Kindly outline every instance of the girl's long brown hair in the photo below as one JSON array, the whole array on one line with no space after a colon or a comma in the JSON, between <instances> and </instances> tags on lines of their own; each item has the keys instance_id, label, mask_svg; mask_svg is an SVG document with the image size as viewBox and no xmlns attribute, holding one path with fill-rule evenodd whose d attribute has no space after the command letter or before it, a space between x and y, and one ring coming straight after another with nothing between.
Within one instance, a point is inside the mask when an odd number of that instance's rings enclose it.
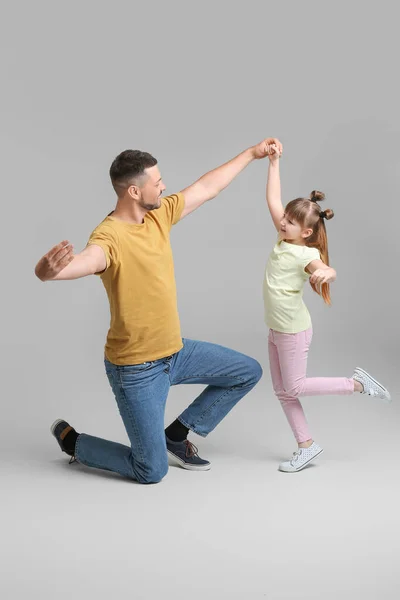
<instances>
[{"instance_id":1,"label":"girl's long brown hair","mask_svg":"<svg viewBox=\"0 0 400 600\"><path fill-rule=\"evenodd\" d=\"M323 211L317 202L325 200L325 196L322 192L315 190L311 193L309 198L298 198L288 203L285 210L285 215L289 218L300 224L301 227L313 229L313 233L305 240L308 247L317 248L320 253L321 259L325 264L329 266L329 258L327 234L325 224L325 220L333 219L334 213L330 208ZM326 304L331 305L329 284L324 283L320 292L314 284L310 284L313 290L321 296Z\"/></svg>"}]
</instances>

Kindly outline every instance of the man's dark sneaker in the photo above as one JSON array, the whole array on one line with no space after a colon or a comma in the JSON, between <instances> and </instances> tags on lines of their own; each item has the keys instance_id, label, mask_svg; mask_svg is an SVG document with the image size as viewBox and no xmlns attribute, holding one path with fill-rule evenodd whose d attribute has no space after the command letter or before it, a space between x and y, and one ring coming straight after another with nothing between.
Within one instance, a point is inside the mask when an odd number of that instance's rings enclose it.
<instances>
[{"instance_id":1,"label":"man's dark sneaker","mask_svg":"<svg viewBox=\"0 0 400 600\"><path fill-rule=\"evenodd\" d=\"M56 439L62 451L72 457L71 462L73 462L74 457L74 453L76 440L79 435L73 427L69 425L69 423L61 419L57 419L51 427L51 433Z\"/></svg>"},{"instance_id":2,"label":"man's dark sneaker","mask_svg":"<svg viewBox=\"0 0 400 600\"><path fill-rule=\"evenodd\" d=\"M202 471L209 470L211 466L210 462L199 457L198 454L198 450L196 446L187 440L180 442L173 442L166 437L167 449L169 456L178 464L182 467L189 470L197 470Z\"/></svg>"}]
</instances>

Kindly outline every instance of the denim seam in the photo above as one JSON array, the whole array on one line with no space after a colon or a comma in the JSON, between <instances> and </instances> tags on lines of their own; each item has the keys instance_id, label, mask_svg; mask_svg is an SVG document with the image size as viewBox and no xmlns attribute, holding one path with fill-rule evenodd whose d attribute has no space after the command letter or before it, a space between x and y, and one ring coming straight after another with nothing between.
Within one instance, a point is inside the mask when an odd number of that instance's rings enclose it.
<instances>
[{"instance_id":1,"label":"denim seam","mask_svg":"<svg viewBox=\"0 0 400 600\"><path fill-rule=\"evenodd\" d=\"M75 446L75 450L74 455L75 459L79 461L79 455L78 457L79 452L80 442L80 435L78 435Z\"/></svg>"},{"instance_id":2,"label":"denim seam","mask_svg":"<svg viewBox=\"0 0 400 600\"><path fill-rule=\"evenodd\" d=\"M190 425L180 417L179 416L177 420L181 422L184 426L198 435L204 438L208 435L207 434L201 433L200 433L196 430L196 426L192 426Z\"/></svg>"},{"instance_id":3,"label":"denim seam","mask_svg":"<svg viewBox=\"0 0 400 600\"><path fill-rule=\"evenodd\" d=\"M151 369L152 368L155 361L147 361L145 362L149 365L145 367L140 369L134 367L143 365L143 362L139 365L123 365L123 369L119 369L118 371L119 373L124 372L135 375L135 374L139 374L147 371Z\"/></svg>"},{"instance_id":4,"label":"denim seam","mask_svg":"<svg viewBox=\"0 0 400 600\"><path fill-rule=\"evenodd\" d=\"M102 470L106 470L111 472L115 472L124 477L126 477L129 479L131 479L127 473L122 471L117 468L113 467L112 469L105 469L104 465L102 465L92 462L86 461L82 464L86 464L85 465L93 468L97 468ZM135 478L133 479L136 479L136 475Z\"/></svg>"},{"instance_id":5,"label":"denim seam","mask_svg":"<svg viewBox=\"0 0 400 600\"><path fill-rule=\"evenodd\" d=\"M123 401L124 401L128 416L135 434L137 438L139 450L141 461L145 462L144 454L140 436L137 427L133 418L132 412L129 404L127 401L126 393L123 385L121 375L121 371L118 371L118 384L122 393L123 397ZM133 459L133 454L131 449L132 459ZM133 468L133 461L132 462L132 470ZM131 446L131 441L130 444Z\"/></svg>"},{"instance_id":6,"label":"denim seam","mask_svg":"<svg viewBox=\"0 0 400 600\"><path fill-rule=\"evenodd\" d=\"M241 380L241 385L232 386L222 394L208 407L206 411L203 411L197 420L195 424L191 426L187 423L183 421L180 417L177 419L187 427L193 431L197 434L203 437L207 437L203 434L198 433L197 427L218 403L227 395L233 390L237 390L247 382L239 377L233 377L236 379ZM213 377L219 377L218 375ZM191 407L189 407L185 410L187 410Z\"/></svg>"},{"instance_id":7,"label":"denim seam","mask_svg":"<svg viewBox=\"0 0 400 600\"><path fill-rule=\"evenodd\" d=\"M183 368L185 363L187 363L189 359L195 350L195 345L193 344L185 359L184 363L181 366L181 368ZM183 346L180 352L184 349L185 345L186 338L182 338L182 342Z\"/></svg>"},{"instance_id":8,"label":"denim seam","mask_svg":"<svg viewBox=\"0 0 400 600\"><path fill-rule=\"evenodd\" d=\"M237 379L243 383L247 382L242 377L238 377L233 375L226 375L222 374L218 375L206 374L198 374L196 375L194 374L179 380L178 385L186 380L198 377L207 377L211 378L228 377L233 379Z\"/></svg>"},{"instance_id":9,"label":"denim seam","mask_svg":"<svg viewBox=\"0 0 400 600\"><path fill-rule=\"evenodd\" d=\"M95 468L104 469L104 466L87 460L83 460L79 456L80 439L81 435L79 435L77 439L75 450L75 454L74 456L77 461L81 464L91 467ZM126 473L123 472L117 469L112 468L114 469L111 470L118 473L122 476L126 477Z\"/></svg>"}]
</instances>

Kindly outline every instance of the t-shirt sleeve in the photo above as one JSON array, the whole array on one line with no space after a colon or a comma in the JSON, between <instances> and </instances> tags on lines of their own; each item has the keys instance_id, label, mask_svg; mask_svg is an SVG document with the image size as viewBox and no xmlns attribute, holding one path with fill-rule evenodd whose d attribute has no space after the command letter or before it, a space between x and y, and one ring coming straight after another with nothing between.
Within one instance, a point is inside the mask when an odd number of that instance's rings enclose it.
<instances>
[{"instance_id":1,"label":"t-shirt sleeve","mask_svg":"<svg viewBox=\"0 0 400 600\"><path fill-rule=\"evenodd\" d=\"M182 193L179 193L168 196L161 198L161 204L160 208L156 212L158 218L162 219L165 224L170 228L174 225L179 221L184 208L184 196Z\"/></svg>"},{"instance_id":2,"label":"t-shirt sleeve","mask_svg":"<svg viewBox=\"0 0 400 600\"><path fill-rule=\"evenodd\" d=\"M305 270L306 266L311 262L314 260L316 260L320 259L320 253L318 249L316 248L304 247L304 251L300 259L300 265L302 272L303 270L306 276L310 275Z\"/></svg>"},{"instance_id":3,"label":"t-shirt sleeve","mask_svg":"<svg viewBox=\"0 0 400 600\"><path fill-rule=\"evenodd\" d=\"M92 233L89 238L87 245L97 245L103 249L106 260L106 269L100 273L96 273L96 275L101 275L111 267L116 264L118 260L119 248L118 238L116 233L113 228L106 225L99 225Z\"/></svg>"}]
</instances>

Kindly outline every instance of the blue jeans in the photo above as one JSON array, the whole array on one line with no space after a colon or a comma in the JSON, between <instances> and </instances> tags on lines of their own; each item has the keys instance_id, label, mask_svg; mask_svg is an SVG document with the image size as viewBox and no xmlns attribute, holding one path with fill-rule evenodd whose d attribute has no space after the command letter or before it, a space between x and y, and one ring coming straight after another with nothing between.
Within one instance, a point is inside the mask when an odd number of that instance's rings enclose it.
<instances>
[{"instance_id":1,"label":"blue jeans","mask_svg":"<svg viewBox=\"0 0 400 600\"><path fill-rule=\"evenodd\" d=\"M105 360L106 372L130 441L131 447L81 433L77 439L75 457L79 462L92 467L113 471L142 483L157 483L167 474L168 466L164 421L165 406L170 386L180 384L207 384L206 388L178 418L181 423L200 436L206 437L237 403L243 397L255 386L262 376L262 369L257 361L243 354L221 346L205 342L183 339L183 348L174 355L161 359L136 365L118 366Z\"/></svg>"}]
</instances>

